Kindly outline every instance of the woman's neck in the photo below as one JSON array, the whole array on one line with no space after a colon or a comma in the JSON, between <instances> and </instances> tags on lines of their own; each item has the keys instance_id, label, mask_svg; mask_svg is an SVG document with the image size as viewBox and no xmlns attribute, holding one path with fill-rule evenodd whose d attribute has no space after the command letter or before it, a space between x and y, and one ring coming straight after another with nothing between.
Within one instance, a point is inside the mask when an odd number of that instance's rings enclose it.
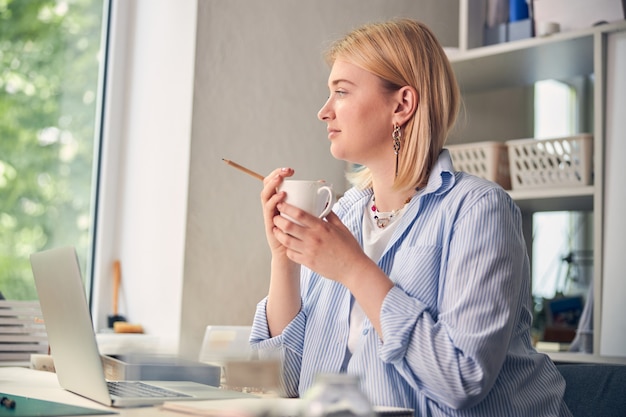
<instances>
[{"instance_id":1,"label":"woman's neck","mask_svg":"<svg viewBox=\"0 0 626 417\"><path fill-rule=\"evenodd\" d=\"M376 207L379 212L390 212L402 209L415 193L415 190L397 190L393 189L393 182L378 182L374 180L372 184Z\"/></svg>"}]
</instances>

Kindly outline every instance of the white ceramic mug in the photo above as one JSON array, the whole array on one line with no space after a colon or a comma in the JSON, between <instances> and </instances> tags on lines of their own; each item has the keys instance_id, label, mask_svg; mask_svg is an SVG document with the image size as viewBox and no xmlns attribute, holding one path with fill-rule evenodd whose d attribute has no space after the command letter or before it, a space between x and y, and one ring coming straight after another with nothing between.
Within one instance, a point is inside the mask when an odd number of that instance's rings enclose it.
<instances>
[{"instance_id":1,"label":"white ceramic mug","mask_svg":"<svg viewBox=\"0 0 626 417\"><path fill-rule=\"evenodd\" d=\"M279 191L285 191L286 195L285 202L301 209L320 218L322 218L329 214L332 209L334 198L334 193L331 187L323 181L299 180L285 179L279 188ZM288 216L280 213L286 218L297 223L296 221Z\"/></svg>"}]
</instances>

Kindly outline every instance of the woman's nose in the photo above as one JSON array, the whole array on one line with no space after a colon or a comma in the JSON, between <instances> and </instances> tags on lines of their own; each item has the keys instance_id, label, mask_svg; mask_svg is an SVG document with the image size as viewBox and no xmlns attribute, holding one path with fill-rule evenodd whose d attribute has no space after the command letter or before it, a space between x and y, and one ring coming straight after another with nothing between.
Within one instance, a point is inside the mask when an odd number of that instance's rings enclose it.
<instances>
[{"instance_id":1,"label":"woman's nose","mask_svg":"<svg viewBox=\"0 0 626 417\"><path fill-rule=\"evenodd\" d=\"M320 110L318 112L317 116L319 120L324 121L328 119L330 119L330 112L329 105L330 99L328 99L324 104Z\"/></svg>"}]
</instances>

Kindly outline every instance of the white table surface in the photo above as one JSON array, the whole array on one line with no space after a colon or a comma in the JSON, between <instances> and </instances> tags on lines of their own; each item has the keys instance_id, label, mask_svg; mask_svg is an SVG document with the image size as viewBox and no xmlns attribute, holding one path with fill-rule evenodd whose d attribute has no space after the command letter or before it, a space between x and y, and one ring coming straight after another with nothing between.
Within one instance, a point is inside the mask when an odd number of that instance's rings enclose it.
<instances>
[{"instance_id":1,"label":"white table surface","mask_svg":"<svg viewBox=\"0 0 626 417\"><path fill-rule=\"evenodd\" d=\"M125 408L125 409L106 407L96 402L72 393L61 388L58 382L56 374L50 372L33 370L28 368L15 367L0 368L0 392L8 394L62 403L72 405L95 409L114 411L119 413L118 416L151 416L158 417L162 416L175 417L184 417L185 414L163 410L158 407Z\"/></svg>"},{"instance_id":2,"label":"white table surface","mask_svg":"<svg viewBox=\"0 0 626 417\"><path fill-rule=\"evenodd\" d=\"M258 399L243 399L196 401L185 401L170 403L174 405L187 406L186 412L180 412L162 409L161 406L132 408L113 408L104 406L98 403L70 392L60 387L55 373L20 367L0 367L0 392L7 394L38 399L94 409L113 411L119 414L109 414L113 416L132 417L188 417L203 410L207 415L223 417L225 416L234 417L266 415L268 410L278 411L279 415L296 416L302 401L298 399L276 398L270 397ZM380 415L396 415L400 411L406 415L407 410L391 407L374 407Z\"/></svg>"}]
</instances>

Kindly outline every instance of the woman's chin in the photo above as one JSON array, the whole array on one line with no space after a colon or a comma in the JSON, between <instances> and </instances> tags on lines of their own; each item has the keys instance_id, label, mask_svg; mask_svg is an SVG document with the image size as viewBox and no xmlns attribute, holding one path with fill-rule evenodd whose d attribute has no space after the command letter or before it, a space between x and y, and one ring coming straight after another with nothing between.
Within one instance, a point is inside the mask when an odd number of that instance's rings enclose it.
<instances>
[{"instance_id":1,"label":"woman's chin","mask_svg":"<svg viewBox=\"0 0 626 417\"><path fill-rule=\"evenodd\" d=\"M345 152L346 151L339 146L338 146L334 143L331 142L330 151L331 154L335 159L347 161L349 159L349 155Z\"/></svg>"},{"instance_id":2,"label":"woman's chin","mask_svg":"<svg viewBox=\"0 0 626 417\"><path fill-rule=\"evenodd\" d=\"M343 160L343 152L341 152L339 148L332 143L331 142L330 151L331 155L336 159Z\"/></svg>"}]
</instances>

